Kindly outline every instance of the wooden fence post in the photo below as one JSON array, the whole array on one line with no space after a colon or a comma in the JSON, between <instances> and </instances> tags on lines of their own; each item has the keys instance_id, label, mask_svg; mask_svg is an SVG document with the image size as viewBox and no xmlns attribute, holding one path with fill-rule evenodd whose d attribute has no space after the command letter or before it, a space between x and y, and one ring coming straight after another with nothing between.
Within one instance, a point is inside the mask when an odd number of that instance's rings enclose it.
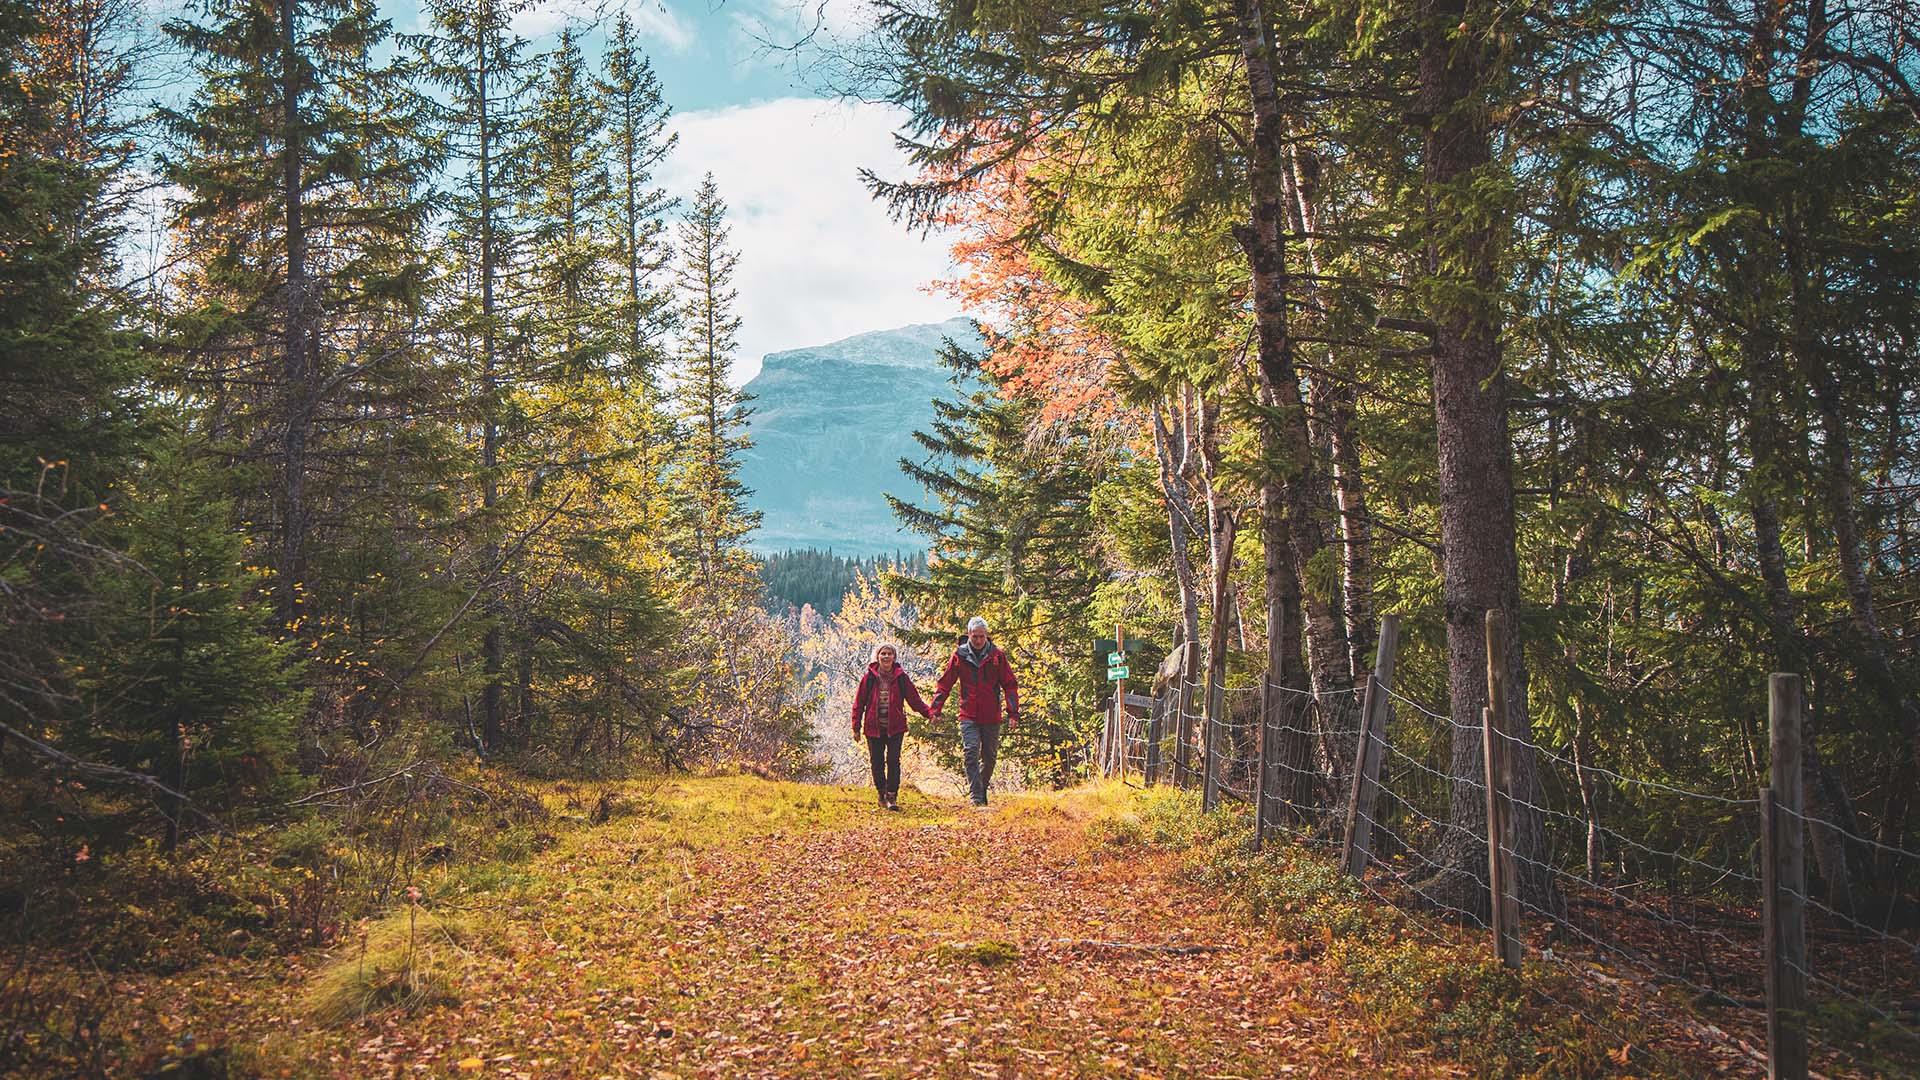
<instances>
[{"instance_id":1,"label":"wooden fence post","mask_svg":"<svg viewBox=\"0 0 1920 1080\"><path fill-rule=\"evenodd\" d=\"M1196 660L1197 642L1189 641L1182 645L1184 651L1180 676L1177 683L1176 712L1175 782L1177 787L1184 790L1191 784L1191 731L1188 720L1191 710L1192 689L1190 679Z\"/></svg>"},{"instance_id":2,"label":"wooden fence post","mask_svg":"<svg viewBox=\"0 0 1920 1080\"><path fill-rule=\"evenodd\" d=\"M1388 614L1382 617L1374 668L1365 686L1359 737L1351 780L1343 840L1342 865L1350 876L1361 877L1369 862L1372 825L1384 752L1387 722L1391 712L1391 690L1399 627L1397 615Z\"/></svg>"},{"instance_id":3,"label":"wooden fence post","mask_svg":"<svg viewBox=\"0 0 1920 1080\"><path fill-rule=\"evenodd\" d=\"M1115 774L1124 781L1126 774L1126 760L1127 712L1125 702L1125 679L1112 681L1114 696L1113 720L1115 731L1115 754L1117 765ZM1123 621L1116 620L1115 650L1122 658L1123 665L1128 659Z\"/></svg>"},{"instance_id":4,"label":"wooden fence post","mask_svg":"<svg viewBox=\"0 0 1920 1080\"><path fill-rule=\"evenodd\" d=\"M1521 943L1518 934L1518 905L1514 890L1511 856L1512 838L1507 749L1504 738L1507 691L1507 635L1504 614L1496 608L1487 610L1485 617L1489 703L1483 714L1483 756L1485 777L1489 868L1490 923L1497 957L1509 968L1520 967Z\"/></svg>"},{"instance_id":5,"label":"wooden fence post","mask_svg":"<svg viewBox=\"0 0 1920 1080\"><path fill-rule=\"evenodd\" d=\"M1143 768L1143 777L1146 787L1156 786L1161 763L1160 744L1162 734L1164 694L1156 694L1147 722L1147 740Z\"/></svg>"},{"instance_id":6,"label":"wooden fence post","mask_svg":"<svg viewBox=\"0 0 1920 1080\"><path fill-rule=\"evenodd\" d=\"M1263 675L1256 702L1257 709L1255 759L1256 764L1253 797L1255 813L1255 827L1251 849L1257 852L1262 848L1267 821L1269 751L1272 741L1269 737L1272 722L1269 713L1272 685L1270 672Z\"/></svg>"},{"instance_id":7,"label":"wooden fence post","mask_svg":"<svg viewBox=\"0 0 1920 1080\"><path fill-rule=\"evenodd\" d=\"M1768 1043L1768 1075L1771 1080L1806 1080L1809 1068L1807 1025L1807 959L1805 929L1804 797L1802 763L1803 688L1799 674L1773 673L1769 683L1770 727L1770 786L1761 790L1763 921Z\"/></svg>"},{"instance_id":8,"label":"wooden fence post","mask_svg":"<svg viewBox=\"0 0 1920 1080\"><path fill-rule=\"evenodd\" d=\"M1215 730L1222 724L1222 714L1225 704L1225 682L1215 685L1213 678L1212 665L1209 665L1204 692L1206 696L1202 712L1203 735L1202 740L1202 812L1210 812L1219 802L1218 768L1219 740Z\"/></svg>"}]
</instances>

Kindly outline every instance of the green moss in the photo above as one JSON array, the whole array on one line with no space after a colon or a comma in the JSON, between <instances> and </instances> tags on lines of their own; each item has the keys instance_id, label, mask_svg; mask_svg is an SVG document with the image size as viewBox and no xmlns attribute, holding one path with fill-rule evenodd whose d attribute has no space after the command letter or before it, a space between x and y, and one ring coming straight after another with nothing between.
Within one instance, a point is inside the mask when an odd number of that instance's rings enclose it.
<instances>
[{"instance_id":1,"label":"green moss","mask_svg":"<svg viewBox=\"0 0 1920 1080\"><path fill-rule=\"evenodd\" d=\"M1017 946L1008 942L996 940L984 940L975 942L955 943L944 943L936 948L935 955L940 959L948 962L969 963L984 967L998 967L1014 962L1021 956Z\"/></svg>"}]
</instances>

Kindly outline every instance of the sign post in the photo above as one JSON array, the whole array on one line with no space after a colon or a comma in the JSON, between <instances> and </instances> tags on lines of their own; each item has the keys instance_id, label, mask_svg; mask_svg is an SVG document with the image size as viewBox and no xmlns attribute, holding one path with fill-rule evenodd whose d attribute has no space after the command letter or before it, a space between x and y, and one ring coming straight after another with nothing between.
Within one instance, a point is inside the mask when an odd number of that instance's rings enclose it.
<instances>
[{"instance_id":1,"label":"sign post","mask_svg":"<svg viewBox=\"0 0 1920 1080\"><path fill-rule=\"evenodd\" d=\"M1109 679L1113 682L1114 718L1115 728L1117 773L1124 782L1126 766L1126 734L1125 681L1130 671L1126 663L1124 626L1120 620L1116 620L1115 651L1109 654Z\"/></svg>"}]
</instances>

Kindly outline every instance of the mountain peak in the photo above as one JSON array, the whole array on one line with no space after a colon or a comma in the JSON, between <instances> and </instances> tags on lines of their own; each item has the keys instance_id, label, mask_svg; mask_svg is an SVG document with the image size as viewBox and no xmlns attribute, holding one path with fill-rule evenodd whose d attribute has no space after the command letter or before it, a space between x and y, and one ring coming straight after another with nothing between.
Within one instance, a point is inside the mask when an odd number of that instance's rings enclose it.
<instances>
[{"instance_id":1,"label":"mountain peak","mask_svg":"<svg viewBox=\"0 0 1920 1080\"><path fill-rule=\"evenodd\" d=\"M768 354L758 375L743 388L755 398L748 431L752 442L741 455L741 479L752 491L748 504L764 516L748 543L762 552L815 547L853 556L922 550L925 538L902 531L885 500L886 493L918 501L927 497L923 489L899 471L899 460L926 456L912 434L933 422L933 399L952 394L952 373L937 361L946 338L977 348L982 338L971 320L953 319L855 335L829 344Z\"/></svg>"},{"instance_id":2,"label":"mountain peak","mask_svg":"<svg viewBox=\"0 0 1920 1080\"><path fill-rule=\"evenodd\" d=\"M762 370L799 367L823 362L899 368L927 369L935 364L943 341L950 338L966 346L977 347L982 339L973 321L962 316L935 323L917 324L859 334L826 344L770 353L763 358Z\"/></svg>"}]
</instances>

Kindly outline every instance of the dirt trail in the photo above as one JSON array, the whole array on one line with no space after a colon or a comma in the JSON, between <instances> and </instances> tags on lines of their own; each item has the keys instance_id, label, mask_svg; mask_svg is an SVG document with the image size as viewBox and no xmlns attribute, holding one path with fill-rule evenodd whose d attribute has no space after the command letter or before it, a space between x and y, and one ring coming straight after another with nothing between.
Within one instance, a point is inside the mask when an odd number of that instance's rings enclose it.
<instances>
[{"instance_id":1,"label":"dirt trail","mask_svg":"<svg viewBox=\"0 0 1920 1080\"><path fill-rule=\"evenodd\" d=\"M1198 1076L1379 1075L1381 1068L1344 1055L1329 1061L1332 1002L1301 998L1299 971L1285 947L1176 881L1164 856L1091 859L1077 823L1050 814L976 815L941 805L911 805L906 819L875 817L835 829L778 835L690 859L693 885L661 929L659 967L637 1000L650 1021L606 1035L625 1049L612 1071L867 1076L1194 1075Z\"/></svg>"},{"instance_id":2,"label":"dirt trail","mask_svg":"<svg viewBox=\"0 0 1920 1080\"><path fill-rule=\"evenodd\" d=\"M321 968L356 964L352 947L169 979L126 978L119 1022L172 1040L194 1031L205 1045L234 1047L236 1063L267 1076L735 1077L746 1076L1435 1076L1461 1072L1427 1054L1380 1050L1351 1002L1326 990L1304 948L1258 928L1179 876L1174 857L1133 846L1119 852L1088 843L1086 817L1047 797L979 815L954 802L910 794L900 815L870 809L857 789L777 785L744 778L684 781L600 827L574 829L522 871L521 884L422 904L418 934L457 959L449 1000L326 1026L315 1021L310 998Z\"/></svg>"}]
</instances>

